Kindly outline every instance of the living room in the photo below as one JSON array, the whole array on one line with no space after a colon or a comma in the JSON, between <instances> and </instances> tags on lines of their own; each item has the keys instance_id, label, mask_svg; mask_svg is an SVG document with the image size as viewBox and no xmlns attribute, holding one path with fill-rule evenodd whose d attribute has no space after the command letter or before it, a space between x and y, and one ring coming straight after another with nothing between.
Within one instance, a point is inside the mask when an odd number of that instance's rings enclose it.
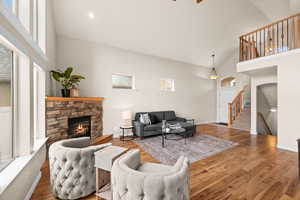
<instances>
[{"instance_id":1,"label":"living room","mask_svg":"<svg viewBox=\"0 0 300 200\"><path fill-rule=\"evenodd\" d=\"M210 0L180 0L154 1L138 0L123 1L21 0L0 0L0 116L3 133L0 148L0 200L75 199L124 199L128 200L143 199L289 199L300 199L298 175L297 142L296 123L291 123L297 116L296 110L286 102L285 95L298 102L296 78L300 44L300 3L295 0L282 1L278 0L230 0L226 1ZM262 87L269 84L277 86L265 93ZM266 106L261 104L258 95L262 95ZM276 98L270 107L269 95ZM267 117L272 116L272 125ZM292 79L295 86L289 86Z\"/></svg>"}]
</instances>

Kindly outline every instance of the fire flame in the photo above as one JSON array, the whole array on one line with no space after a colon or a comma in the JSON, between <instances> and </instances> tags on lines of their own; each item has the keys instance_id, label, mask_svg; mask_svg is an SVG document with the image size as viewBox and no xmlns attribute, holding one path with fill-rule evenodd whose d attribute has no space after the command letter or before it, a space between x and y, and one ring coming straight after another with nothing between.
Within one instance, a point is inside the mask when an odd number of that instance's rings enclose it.
<instances>
[{"instance_id":1,"label":"fire flame","mask_svg":"<svg viewBox=\"0 0 300 200\"><path fill-rule=\"evenodd\" d=\"M79 124L76 130L77 133L81 133L85 131L85 129L83 125L81 124Z\"/></svg>"}]
</instances>

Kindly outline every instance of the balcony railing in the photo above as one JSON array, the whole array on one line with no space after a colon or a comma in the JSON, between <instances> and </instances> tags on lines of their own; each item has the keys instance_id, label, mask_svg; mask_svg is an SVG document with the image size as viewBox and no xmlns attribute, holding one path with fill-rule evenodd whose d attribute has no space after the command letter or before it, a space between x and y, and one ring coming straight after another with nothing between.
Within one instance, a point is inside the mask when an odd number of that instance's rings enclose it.
<instances>
[{"instance_id":1,"label":"balcony railing","mask_svg":"<svg viewBox=\"0 0 300 200\"><path fill-rule=\"evenodd\" d=\"M271 24L258 29L249 33L245 34L240 37L240 62L250 60L261 57L272 55L298 48L300 48L300 13L295 15L294 15Z\"/></svg>"}]
</instances>

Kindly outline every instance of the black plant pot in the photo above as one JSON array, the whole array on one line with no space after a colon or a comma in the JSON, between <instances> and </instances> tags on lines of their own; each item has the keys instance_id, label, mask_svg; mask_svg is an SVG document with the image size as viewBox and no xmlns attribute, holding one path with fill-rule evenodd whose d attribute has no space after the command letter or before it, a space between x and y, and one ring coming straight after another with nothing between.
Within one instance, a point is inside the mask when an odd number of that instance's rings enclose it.
<instances>
[{"instance_id":1,"label":"black plant pot","mask_svg":"<svg viewBox=\"0 0 300 200\"><path fill-rule=\"evenodd\" d=\"M62 95L62 97L70 97L70 90L68 89L61 89Z\"/></svg>"}]
</instances>

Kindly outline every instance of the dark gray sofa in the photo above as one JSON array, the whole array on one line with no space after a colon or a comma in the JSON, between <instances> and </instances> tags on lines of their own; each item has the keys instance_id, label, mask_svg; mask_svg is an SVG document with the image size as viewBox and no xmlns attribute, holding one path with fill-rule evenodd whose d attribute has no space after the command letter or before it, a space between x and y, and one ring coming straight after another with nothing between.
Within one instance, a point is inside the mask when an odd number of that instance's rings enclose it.
<instances>
[{"instance_id":1,"label":"dark gray sofa","mask_svg":"<svg viewBox=\"0 0 300 200\"><path fill-rule=\"evenodd\" d=\"M135 114L135 119L133 122L134 130L134 134L142 138L144 137L151 136L160 135L162 132L162 121L165 120L169 123L180 123L182 127L186 129L186 134L188 134L188 136L193 136L196 132L196 126L192 123L186 122L188 121L184 118L177 117L174 111L161 111L157 112L140 112ZM151 118L153 118L150 120L156 122L150 125L145 125L140 122L140 115L145 113L149 113Z\"/></svg>"}]
</instances>

